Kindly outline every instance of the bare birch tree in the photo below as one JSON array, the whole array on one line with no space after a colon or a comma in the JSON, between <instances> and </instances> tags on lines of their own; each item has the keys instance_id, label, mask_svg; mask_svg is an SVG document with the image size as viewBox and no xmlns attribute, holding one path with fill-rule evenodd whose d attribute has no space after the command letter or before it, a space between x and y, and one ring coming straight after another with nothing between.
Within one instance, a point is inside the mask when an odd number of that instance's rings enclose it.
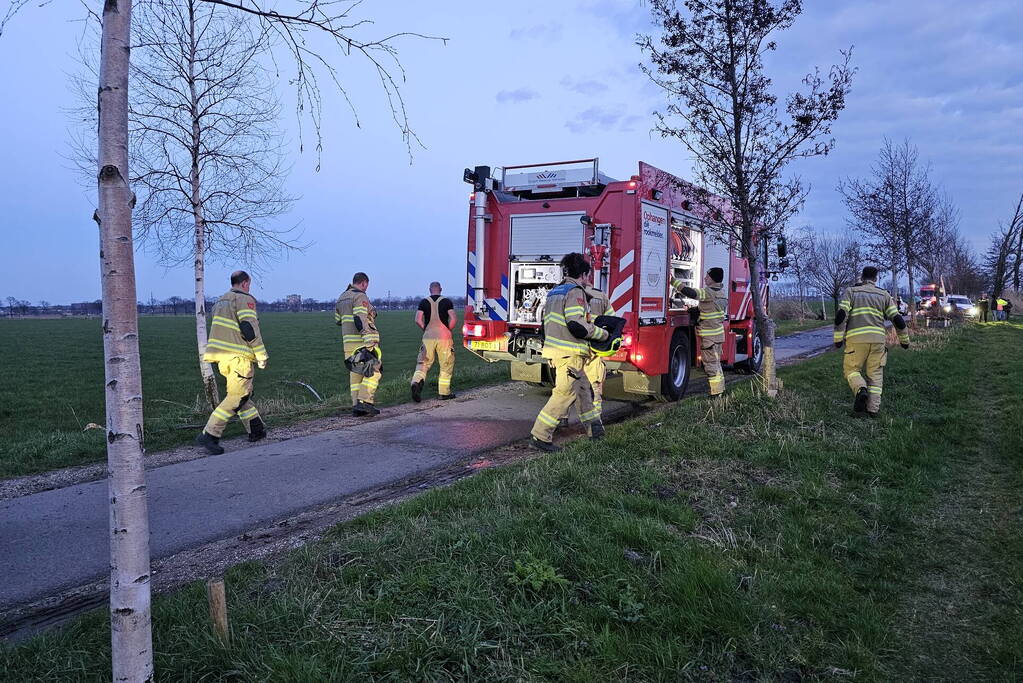
<instances>
[{"instance_id":1,"label":"bare birch tree","mask_svg":"<svg viewBox=\"0 0 1023 683\"><path fill-rule=\"evenodd\" d=\"M131 127L133 178L140 200L135 213L137 237L155 247L163 264L176 266L190 261L193 269L197 354L206 400L211 407L220 403L212 367L202 360L207 341L205 266L208 259L244 264L251 269L299 246L288 228L278 228L272 221L290 208L292 201L282 189L287 170L276 125L279 108L270 76L258 60L270 48L265 33L253 30L249 17L197 0L152 0L140 3L134 33L136 47L132 70Z\"/></svg>"},{"instance_id":2,"label":"bare birch tree","mask_svg":"<svg viewBox=\"0 0 1023 683\"><path fill-rule=\"evenodd\" d=\"M280 110L271 75L259 60L271 49L266 32L253 29L254 18L201 0L136 0L133 25L133 48L129 105L131 182L139 198L134 215L136 239L155 254L163 266L192 266L197 357L205 399L210 409L220 402L212 365L202 360L208 338L207 329L205 272L207 261L219 261L256 271L285 252L302 248L289 227L279 227L273 220L288 211L294 201L282 190L287 174L281 138L276 126ZM88 127L74 144L74 157L84 174L95 166ZM72 79L83 101L94 87L87 76ZM74 114L87 124L94 116L93 110L84 108ZM85 44L81 57L88 70L92 50Z\"/></svg>"},{"instance_id":3,"label":"bare birch tree","mask_svg":"<svg viewBox=\"0 0 1023 683\"><path fill-rule=\"evenodd\" d=\"M132 0L104 0L98 97L98 208L94 216L99 225L102 291L110 513L111 570L110 579L110 611L114 681L151 681L153 677L149 535L147 492L143 462L143 434L142 391L138 337L133 239L131 216L135 198L129 185L128 146L128 91Z\"/></svg>"},{"instance_id":4,"label":"bare birch tree","mask_svg":"<svg viewBox=\"0 0 1023 683\"><path fill-rule=\"evenodd\" d=\"M850 52L824 76L817 70L803 78L803 90L787 95L782 116L765 69L764 56L776 49L774 35L791 27L802 10L801 0L684 0L649 0L654 18L662 30L658 37L640 36L637 44L648 54L653 66L640 65L670 101L665 111L658 113L657 131L664 137L676 137L694 157L697 187L679 188L690 193L695 204L715 219L711 225L733 239L751 268L751 287L758 329L765 348L763 375L769 396L777 392L774 358L774 322L770 317L759 285L765 267L767 243L799 209L807 191L798 178L782 176L788 163L796 159L825 155L834 147L830 128L844 107L854 71L849 64Z\"/></svg>"}]
</instances>

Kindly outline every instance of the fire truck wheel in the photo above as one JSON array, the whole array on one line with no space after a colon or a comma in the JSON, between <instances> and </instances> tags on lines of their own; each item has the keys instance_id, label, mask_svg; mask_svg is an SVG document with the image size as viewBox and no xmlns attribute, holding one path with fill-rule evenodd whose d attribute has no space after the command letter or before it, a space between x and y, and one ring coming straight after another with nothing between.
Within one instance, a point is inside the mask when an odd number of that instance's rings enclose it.
<instances>
[{"instance_id":1,"label":"fire truck wheel","mask_svg":"<svg viewBox=\"0 0 1023 683\"><path fill-rule=\"evenodd\" d=\"M664 400L675 401L681 399L685 392L690 376L692 357L688 335L680 329L673 336L669 349L669 355L668 372L661 376L661 392Z\"/></svg>"},{"instance_id":2,"label":"fire truck wheel","mask_svg":"<svg viewBox=\"0 0 1023 683\"><path fill-rule=\"evenodd\" d=\"M754 374L760 371L762 365L764 352L763 351L763 344L759 332L755 332L752 338L752 352L746 361L736 364L736 369L740 372L747 374Z\"/></svg>"}]
</instances>

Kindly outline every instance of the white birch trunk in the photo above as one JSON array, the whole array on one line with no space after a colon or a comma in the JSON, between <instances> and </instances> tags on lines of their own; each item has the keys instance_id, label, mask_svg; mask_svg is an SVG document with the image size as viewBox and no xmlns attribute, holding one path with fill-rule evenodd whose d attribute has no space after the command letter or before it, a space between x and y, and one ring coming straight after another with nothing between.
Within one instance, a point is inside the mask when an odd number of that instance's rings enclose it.
<instances>
[{"instance_id":1,"label":"white birch trunk","mask_svg":"<svg viewBox=\"0 0 1023 683\"><path fill-rule=\"evenodd\" d=\"M99 90L98 208L96 216L100 234L110 513L110 613L113 681L152 681L153 673L150 597L149 533L146 488L143 461L143 416L131 215L134 198L128 183L128 89L131 0L105 0L103 9Z\"/></svg>"},{"instance_id":2,"label":"white birch trunk","mask_svg":"<svg viewBox=\"0 0 1023 683\"><path fill-rule=\"evenodd\" d=\"M199 171L199 156L201 152L201 131L199 117L199 105L195 84L195 72L197 41L195 26L194 3L189 1L189 46L188 61L189 89L192 124L190 181L191 203L194 221L194 263L196 331L198 358L205 397L210 411L220 403L218 389L211 364L202 360L208 340L205 304L205 290L204 273L206 241L206 227L203 215L201 187Z\"/></svg>"}]
</instances>

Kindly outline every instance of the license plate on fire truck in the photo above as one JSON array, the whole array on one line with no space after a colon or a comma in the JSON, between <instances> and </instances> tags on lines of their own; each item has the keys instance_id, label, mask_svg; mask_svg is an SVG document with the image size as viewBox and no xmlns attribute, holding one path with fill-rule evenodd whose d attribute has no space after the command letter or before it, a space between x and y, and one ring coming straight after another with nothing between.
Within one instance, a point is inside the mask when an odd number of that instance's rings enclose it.
<instances>
[{"instance_id":1,"label":"license plate on fire truck","mask_svg":"<svg viewBox=\"0 0 1023 683\"><path fill-rule=\"evenodd\" d=\"M474 350L491 351L502 351L502 340L494 340L490 341L484 340L470 340L470 349Z\"/></svg>"}]
</instances>

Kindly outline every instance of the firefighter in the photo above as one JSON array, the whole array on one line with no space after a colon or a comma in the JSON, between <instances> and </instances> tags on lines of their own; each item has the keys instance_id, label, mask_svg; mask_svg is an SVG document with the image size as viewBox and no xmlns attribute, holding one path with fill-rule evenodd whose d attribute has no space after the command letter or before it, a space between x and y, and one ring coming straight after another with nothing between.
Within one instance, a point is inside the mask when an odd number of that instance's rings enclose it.
<instances>
[{"instance_id":1,"label":"firefighter","mask_svg":"<svg viewBox=\"0 0 1023 683\"><path fill-rule=\"evenodd\" d=\"M573 404L577 407L580 421L584 423L591 438L599 440L605 433L599 414L594 408L592 391L585 369L590 353L589 341L599 342L608 340L611 335L608 331L587 321L586 295L582 278L591 268L581 253L570 253L560 261L565 276L562 282L548 293L544 307L543 324L544 340L542 355L548 362L555 376L555 385L550 398L538 415L532 429L532 445L538 449L551 452L560 450L553 442L553 435L561 419L565 417Z\"/></svg>"},{"instance_id":2,"label":"firefighter","mask_svg":"<svg viewBox=\"0 0 1023 683\"><path fill-rule=\"evenodd\" d=\"M335 309L335 324L341 327L343 346L345 359L350 359L364 348L381 358L379 333L376 326L376 312L366 294L369 284L369 277L364 272L356 272L351 284L338 298ZM359 417L378 415L380 411L374 405L375 395L382 375L381 366L377 363L372 374L363 374L354 370L350 371L350 387L352 403L352 414Z\"/></svg>"},{"instance_id":3,"label":"firefighter","mask_svg":"<svg viewBox=\"0 0 1023 683\"><path fill-rule=\"evenodd\" d=\"M983 293L976 304L978 311L978 320L981 322L988 322L988 316L989 302L987 294Z\"/></svg>"},{"instance_id":4,"label":"firefighter","mask_svg":"<svg viewBox=\"0 0 1023 683\"><path fill-rule=\"evenodd\" d=\"M454 399L455 395L451 390L451 382L455 362L452 331L458 321L452 302L441 294L442 289L439 282L431 282L430 287L430 296L421 300L415 317L416 323L424 332L416 367L412 378L411 389L412 398L416 402L420 402L426 377L435 360L439 360L440 372L438 382L438 397L443 400Z\"/></svg>"},{"instance_id":5,"label":"firefighter","mask_svg":"<svg viewBox=\"0 0 1023 683\"><path fill-rule=\"evenodd\" d=\"M224 451L219 441L228 422L237 414L246 431L250 442L258 441L266 437L265 426L251 400L255 367L265 370L269 357L262 340L256 310L256 299L250 294L251 278L245 271L236 271L230 276L231 289L219 298L213 310L210 334L203 357L203 361L217 364L218 372L226 379L226 396L213 411L203 431L195 440L211 454L221 455Z\"/></svg>"},{"instance_id":6,"label":"firefighter","mask_svg":"<svg viewBox=\"0 0 1023 683\"><path fill-rule=\"evenodd\" d=\"M697 329L700 339L701 356L704 370L708 376L709 390L712 397L720 396L724 393L725 382L721 364L721 352L724 339L724 323L727 306L727 295L723 287L724 272L722 268L715 267L708 270L704 280L704 287L699 289L684 286L680 280L673 280L672 286L688 298L698 300L700 315Z\"/></svg>"},{"instance_id":7,"label":"firefighter","mask_svg":"<svg viewBox=\"0 0 1023 683\"><path fill-rule=\"evenodd\" d=\"M876 286L877 268L867 266L862 270L862 284L848 288L840 303L836 315L834 333L835 348L845 347L843 373L854 395L854 413L860 415L865 412L869 417L876 418L880 406L883 383L883 369L886 364L887 356L885 321L890 320L896 329L900 345L905 349L909 349L909 337L906 323L899 313L890 294Z\"/></svg>"},{"instance_id":8,"label":"firefighter","mask_svg":"<svg viewBox=\"0 0 1023 683\"><path fill-rule=\"evenodd\" d=\"M591 386L592 392L594 409L598 417L602 417L602 394L604 382L606 375L606 355L590 345L589 354L584 369L587 378ZM594 324L600 316L614 316L615 312L606 293L591 286L584 286L587 302L587 320Z\"/></svg>"}]
</instances>

